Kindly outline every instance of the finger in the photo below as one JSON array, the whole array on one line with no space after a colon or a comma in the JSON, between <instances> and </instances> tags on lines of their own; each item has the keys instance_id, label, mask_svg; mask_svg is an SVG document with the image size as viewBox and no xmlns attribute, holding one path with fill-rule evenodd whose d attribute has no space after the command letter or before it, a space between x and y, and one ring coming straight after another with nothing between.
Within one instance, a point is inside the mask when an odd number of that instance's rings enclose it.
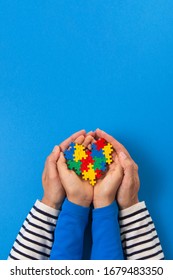
<instances>
[{"instance_id":1,"label":"finger","mask_svg":"<svg viewBox=\"0 0 173 280\"><path fill-rule=\"evenodd\" d=\"M57 166L58 170L60 173L61 176L61 172L65 172L69 170L68 169L65 158L63 152L60 152L60 156L58 161L57 162Z\"/></svg>"},{"instance_id":2,"label":"finger","mask_svg":"<svg viewBox=\"0 0 173 280\"><path fill-rule=\"evenodd\" d=\"M83 135L79 136L79 137L75 139L74 143L81 144L83 143L85 138L84 135Z\"/></svg>"},{"instance_id":3,"label":"finger","mask_svg":"<svg viewBox=\"0 0 173 280\"><path fill-rule=\"evenodd\" d=\"M116 152L114 151L113 150L112 156L113 162L118 163L119 163L118 156Z\"/></svg>"},{"instance_id":4,"label":"finger","mask_svg":"<svg viewBox=\"0 0 173 280\"><path fill-rule=\"evenodd\" d=\"M52 176L52 177L57 175L57 170L56 166L58 159L60 155L60 150L59 146L55 146L52 152L47 158L46 160L45 167L46 173L47 171L50 177Z\"/></svg>"},{"instance_id":5,"label":"finger","mask_svg":"<svg viewBox=\"0 0 173 280\"><path fill-rule=\"evenodd\" d=\"M98 129L96 129L96 135L101 138L104 138L107 142L111 143L113 147L119 156L120 151L121 152L122 152L126 154L129 158L131 158L130 155L124 146L120 143L114 138L113 137L102 130Z\"/></svg>"},{"instance_id":6,"label":"finger","mask_svg":"<svg viewBox=\"0 0 173 280\"><path fill-rule=\"evenodd\" d=\"M67 139L64 141L59 145L61 150L63 151L67 149L69 147L70 143L75 141L75 139L82 135L86 135L86 134L85 130L81 130L75 133Z\"/></svg>"},{"instance_id":7,"label":"finger","mask_svg":"<svg viewBox=\"0 0 173 280\"><path fill-rule=\"evenodd\" d=\"M124 171L122 166L116 153L113 153L113 161L112 165L116 166L115 167L115 169L118 173L119 171L119 175L120 174L123 176Z\"/></svg>"},{"instance_id":8,"label":"finger","mask_svg":"<svg viewBox=\"0 0 173 280\"><path fill-rule=\"evenodd\" d=\"M136 176L136 172L134 170L133 166L131 166L129 165L124 171L124 176L123 180L124 184L128 187L129 186L134 186L135 184Z\"/></svg>"},{"instance_id":9,"label":"finger","mask_svg":"<svg viewBox=\"0 0 173 280\"><path fill-rule=\"evenodd\" d=\"M123 169L118 158L118 156L115 151L112 153L112 161L110 165L109 166L110 169L113 165L115 167L120 166L121 169Z\"/></svg>"},{"instance_id":10,"label":"finger","mask_svg":"<svg viewBox=\"0 0 173 280\"><path fill-rule=\"evenodd\" d=\"M88 149L91 150L92 146L92 144L96 142L95 138L93 138L91 142L88 146Z\"/></svg>"},{"instance_id":11,"label":"finger","mask_svg":"<svg viewBox=\"0 0 173 280\"><path fill-rule=\"evenodd\" d=\"M82 144L83 145L86 147L88 147L90 143L91 144L94 140L94 139L91 135L87 135L89 136L86 136Z\"/></svg>"},{"instance_id":12,"label":"finger","mask_svg":"<svg viewBox=\"0 0 173 280\"><path fill-rule=\"evenodd\" d=\"M95 137L95 132L91 131L87 133L87 136L90 135L93 137Z\"/></svg>"},{"instance_id":13,"label":"finger","mask_svg":"<svg viewBox=\"0 0 173 280\"><path fill-rule=\"evenodd\" d=\"M49 156L47 158L45 164L49 163L47 162L56 163L59 157L60 153L60 147L56 145Z\"/></svg>"},{"instance_id":14,"label":"finger","mask_svg":"<svg viewBox=\"0 0 173 280\"><path fill-rule=\"evenodd\" d=\"M42 180L45 180L46 176L46 168L44 168L42 175Z\"/></svg>"},{"instance_id":15,"label":"finger","mask_svg":"<svg viewBox=\"0 0 173 280\"><path fill-rule=\"evenodd\" d=\"M119 160L122 166L125 171L125 172L129 173L130 172L134 172L134 171L136 168L134 161L130 158L123 152L120 152L118 156L119 158Z\"/></svg>"}]
</instances>

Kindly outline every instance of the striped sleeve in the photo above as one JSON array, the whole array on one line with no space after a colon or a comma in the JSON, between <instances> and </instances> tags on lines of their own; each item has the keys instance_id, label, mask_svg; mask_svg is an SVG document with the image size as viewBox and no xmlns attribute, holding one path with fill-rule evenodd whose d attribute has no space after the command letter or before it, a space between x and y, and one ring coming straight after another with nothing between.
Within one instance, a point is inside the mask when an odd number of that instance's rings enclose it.
<instances>
[{"instance_id":1,"label":"striped sleeve","mask_svg":"<svg viewBox=\"0 0 173 280\"><path fill-rule=\"evenodd\" d=\"M8 260L45 260L49 259L53 243L54 232L56 225L57 219L60 211L52 208L48 206L37 200L25 220L17 236L13 246L8 257Z\"/></svg>"},{"instance_id":2,"label":"striped sleeve","mask_svg":"<svg viewBox=\"0 0 173 280\"><path fill-rule=\"evenodd\" d=\"M119 220L121 235L121 239L124 251L125 256L127 260L147 260L151 259L156 260L160 260L164 259L164 255L162 249L155 227L151 217L146 207L145 202L141 202L119 212Z\"/></svg>"}]
</instances>

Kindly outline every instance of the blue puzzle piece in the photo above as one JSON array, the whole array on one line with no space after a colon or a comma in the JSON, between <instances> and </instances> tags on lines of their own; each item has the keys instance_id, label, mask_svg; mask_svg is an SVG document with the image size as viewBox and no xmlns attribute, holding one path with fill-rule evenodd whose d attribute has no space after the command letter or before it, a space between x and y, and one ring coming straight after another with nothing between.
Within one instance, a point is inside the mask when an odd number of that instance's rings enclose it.
<instances>
[{"instance_id":1,"label":"blue puzzle piece","mask_svg":"<svg viewBox=\"0 0 173 280\"><path fill-rule=\"evenodd\" d=\"M95 143L92 143L91 146L91 150L97 150L97 147Z\"/></svg>"},{"instance_id":2,"label":"blue puzzle piece","mask_svg":"<svg viewBox=\"0 0 173 280\"><path fill-rule=\"evenodd\" d=\"M106 168L106 163L105 162L101 162L100 164L101 166L100 170L105 171L106 171L107 167Z\"/></svg>"},{"instance_id":3,"label":"blue puzzle piece","mask_svg":"<svg viewBox=\"0 0 173 280\"><path fill-rule=\"evenodd\" d=\"M64 155L67 161L68 160L73 160L74 159L73 155L75 150L75 143L72 142L69 147L70 148L64 151Z\"/></svg>"},{"instance_id":4,"label":"blue puzzle piece","mask_svg":"<svg viewBox=\"0 0 173 280\"><path fill-rule=\"evenodd\" d=\"M102 148L101 150L97 150L97 147L95 143L94 142L91 146L91 155L93 158L96 157L102 158L105 157L103 153Z\"/></svg>"},{"instance_id":5,"label":"blue puzzle piece","mask_svg":"<svg viewBox=\"0 0 173 280\"><path fill-rule=\"evenodd\" d=\"M74 151L70 150L66 150L65 152L64 150L64 155L67 161L68 160L73 160L73 157Z\"/></svg>"}]
</instances>

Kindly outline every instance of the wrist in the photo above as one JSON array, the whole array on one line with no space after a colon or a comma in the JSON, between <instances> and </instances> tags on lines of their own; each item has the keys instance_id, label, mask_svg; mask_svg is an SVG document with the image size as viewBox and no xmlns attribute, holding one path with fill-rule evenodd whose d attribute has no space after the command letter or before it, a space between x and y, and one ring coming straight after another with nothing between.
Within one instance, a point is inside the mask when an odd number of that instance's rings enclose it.
<instances>
[{"instance_id":1,"label":"wrist","mask_svg":"<svg viewBox=\"0 0 173 280\"><path fill-rule=\"evenodd\" d=\"M107 193L99 191L100 192L94 192L93 204L94 208L100 208L108 206L115 200L115 194L113 193Z\"/></svg>"},{"instance_id":2,"label":"wrist","mask_svg":"<svg viewBox=\"0 0 173 280\"><path fill-rule=\"evenodd\" d=\"M86 197L69 196L67 194L67 199L71 202L77 205L85 207L90 207L92 201Z\"/></svg>"},{"instance_id":3,"label":"wrist","mask_svg":"<svg viewBox=\"0 0 173 280\"><path fill-rule=\"evenodd\" d=\"M140 202L139 201L138 197L137 196L136 198L132 199L132 200L119 203L118 201L118 203L119 209L122 210L126 209Z\"/></svg>"},{"instance_id":4,"label":"wrist","mask_svg":"<svg viewBox=\"0 0 173 280\"><path fill-rule=\"evenodd\" d=\"M114 199L105 198L100 200L95 200L93 201L93 205L95 209L100 208L101 208L111 205L113 203Z\"/></svg>"},{"instance_id":5,"label":"wrist","mask_svg":"<svg viewBox=\"0 0 173 280\"><path fill-rule=\"evenodd\" d=\"M59 210L61 207L63 201L56 201L56 202L51 200L45 196L44 195L41 201L43 203L48 206L57 210Z\"/></svg>"}]
</instances>

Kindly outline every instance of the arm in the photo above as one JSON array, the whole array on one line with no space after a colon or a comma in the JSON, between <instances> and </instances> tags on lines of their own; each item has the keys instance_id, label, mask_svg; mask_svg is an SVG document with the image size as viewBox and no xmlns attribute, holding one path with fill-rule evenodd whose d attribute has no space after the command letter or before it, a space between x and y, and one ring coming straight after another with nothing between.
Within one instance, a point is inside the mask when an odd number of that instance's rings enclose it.
<instances>
[{"instance_id":1,"label":"arm","mask_svg":"<svg viewBox=\"0 0 173 280\"><path fill-rule=\"evenodd\" d=\"M111 136L104 132L98 129L95 133L100 137L102 137L112 144L118 156L119 161L123 169L124 175L123 179L119 188L117 192L116 199L120 209L119 216L119 220L121 231L121 238L126 259L132 259L136 260L141 259L154 259L159 260L164 258L164 255L153 222L147 209L144 202L139 202L138 198L138 194L140 183L138 172L138 166L133 160L128 152L123 145Z\"/></svg>"},{"instance_id":2,"label":"arm","mask_svg":"<svg viewBox=\"0 0 173 280\"><path fill-rule=\"evenodd\" d=\"M121 237L124 253L127 259L146 259L151 258L159 260L160 259L164 259L164 256L155 227L150 216L144 202L142 202L119 212L119 220L121 233ZM53 243L44 237L45 232L40 229L32 227L32 231L30 231L30 223L24 223L25 229L22 227L17 237L21 244L26 245L32 249L27 249L20 245L16 242L13 246L18 252L18 253L12 248L8 258L9 260L18 259L31 259L36 258L40 260L49 258ZM49 238L53 241L54 232L56 224L59 211L45 205L38 200L35 204L36 208L32 208L30 212L35 215L36 219L32 219L32 216L28 215L28 220L32 222L36 222L36 220L42 218L46 226L47 230L51 232ZM50 223L50 215L57 217L52 219L53 223ZM33 251L33 247L38 250L37 254ZM95 223L97 231L97 222L96 219L93 223ZM39 235L39 237L35 235L36 230ZM41 217L40 216L40 211L43 211ZM97 235L96 234L94 240L99 241L96 239ZM34 247L36 243L39 247ZM92 256L92 259L97 258L97 257ZM101 232L97 233L101 235ZM28 256L24 256L25 253ZM137 219L141 221L136 221ZM145 211L142 210L146 209Z\"/></svg>"},{"instance_id":3,"label":"arm","mask_svg":"<svg viewBox=\"0 0 173 280\"><path fill-rule=\"evenodd\" d=\"M50 207L37 200L29 213L20 230L17 236L9 255L8 260L23 260L27 259L36 260L47 260L50 256L51 248L52 248L54 232L58 216L60 211Z\"/></svg>"},{"instance_id":4,"label":"arm","mask_svg":"<svg viewBox=\"0 0 173 280\"><path fill-rule=\"evenodd\" d=\"M55 238L52 250L50 260L70 260L74 259L79 260L82 258L83 250L83 241L85 228L87 224L89 211L89 207L80 206L71 202L66 199L63 205L62 210L59 217L55 232Z\"/></svg>"},{"instance_id":5,"label":"arm","mask_svg":"<svg viewBox=\"0 0 173 280\"><path fill-rule=\"evenodd\" d=\"M120 260L124 259L123 252L120 235L120 229L118 221L118 209L117 205L115 201L116 194L123 178L123 171L117 157L116 153L113 153L113 162L109 166L108 171L103 179L98 181L94 187L94 197L93 201L94 207L93 213L92 234L93 240L92 255L92 259L107 260Z\"/></svg>"},{"instance_id":6,"label":"arm","mask_svg":"<svg viewBox=\"0 0 173 280\"><path fill-rule=\"evenodd\" d=\"M63 153L61 153L57 164L59 175L67 196L67 198L64 203L62 209L56 228L55 233L55 239L52 250L50 259L53 260L57 259L60 260L78 260L82 258L83 251L83 247L84 233L86 225L88 221L89 207L91 203L93 196L93 187L88 183L90 182L83 181L80 177L76 175L74 171L68 169L66 163ZM86 139L82 136L77 138L75 142L79 144L87 145L92 141L92 136L87 136Z\"/></svg>"},{"instance_id":7,"label":"arm","mask_svg":"<svg viewBox=\"0 0 173 280\"><path fill-rule=\"evenodd\" d=\"M160 260L164 259L164 255L162 249L155 227L151 217L148 211L144 202L141 202L123 210L120 210L119 215L119 221L121 232L121 238L123 246L124 254L128 260L146 260L151 259Z\"/></svg>"},{"instance_id":8,"label":"arm","mask_svg":"<svg viewBox=\"0 0 173 280\"><path fill-rule=\"evenodd\" d=\"M114 202L108 206L100 208L97 208L93 210L93 216L92 231L93 243L91 259L100 260L120 260L124 259L123 254L122 246L121 244L120 231L118 221L118 208L116 204L116 202Z\"/></svg>"}]
</instances>

